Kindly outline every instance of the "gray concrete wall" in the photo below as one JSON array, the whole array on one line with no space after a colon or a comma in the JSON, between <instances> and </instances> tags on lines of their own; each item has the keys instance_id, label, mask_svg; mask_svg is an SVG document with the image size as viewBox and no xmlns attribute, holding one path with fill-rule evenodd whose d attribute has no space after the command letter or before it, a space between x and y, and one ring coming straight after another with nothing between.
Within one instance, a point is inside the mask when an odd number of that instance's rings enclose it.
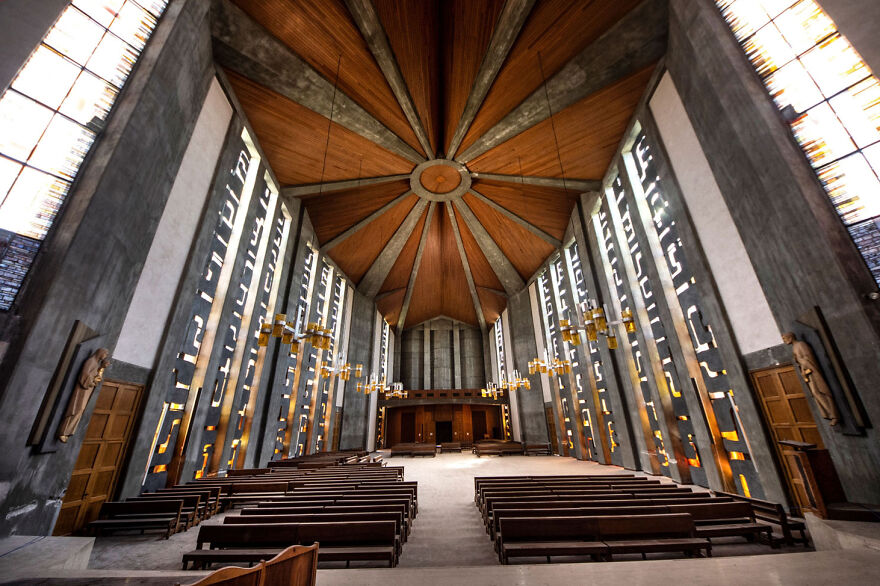
<instances>
[{"instance_id":1,"label":"gray concrete wall","mask_svg":"<svg viewBox=\"0 0 880 586\"><path fill-rule=\"evenodd\" d=\"M480 330L475 328L462 328L460 332L462 381L462 388L482 388L488 380L486 376L484 354L488 353L489 349L483 347L483 337Z\"/></svg>"},{"instance_id":2,"label":"gray concrete wall","mask_svg":"<svg viewBox=\"0 0 880 586\"><path fill-rule=\"evenodd\" d=\"M67 5L69 0L5 0L0 3L0 95L8 87L19 70Z\"/></svg>"},{"instance_id":3,"label":"gray concrete wall","mask_svg":"<svg viewBox=\"0 0 880 586\"><path fill-rule=\"evenodd\" d=\"M75 318L106 336L108 348L113 349L181 160L187 146L213 73L207 20L208 4L191 0L171 3L113 112L109 124L90 155L20 297L15 317L7 317L6 339L12 341L0 370L0 412L12 414L0 433L0 442L4 447L0 462L0 513L4 518L0 534L50 534L82 437L81 432L57 453L36 456L24 443L44 395ZM9 324L17 321L19 328L10 332ZM82 421L87 421L94 399Z\"/></svg>"},{"instance_id":4,"label":"gray concrete wall","mask_svg":"<svg viewBox=\"0 0 880 586\"><path fill-rule=\"evenodd\" d=\"M405 388L416 390L463 388L467 389L482 388L486 382L486 366L488 348L484 349L484 337L479 329L450 319L440 317L406 330L401 335L399 362L400 376Z\"/></svg>"},{"instance_id":5,"label":"gray concrete wall","mask_svg":"<svg viewBox=\"0 0 880 586\"><path fill-rule=\"evenodd\" d=\"M876 33L880 27L880 4L874 0L818 0L821 6L835 22L840 32L847 37L866 62L876 74L880 69L880 36Z\"/></svg>"},{"instance_id":6,"label":"gray concrete wall","mask_svg":"<svg viewBox=\"0 0 880 586\"><path fill-rule=\"evenodd\" d=\"M670 49L666 62L701 145L747 251L776 322L786 332L798 318L815 306L821 307L845 365L872 422L880 418L880 398L873 390L880 375L880 307L864 295L877 287L803 153L711 0L672 0L671 5ZM880 497L880 443L874 430L868 430L865 436L847 436L819 421L819 429L836 465L849 500L875 503ZM746 429L760 429L761 421L743 421Z\"/></svg>"},{"instance_id":7,"label":"gray concrete wall","mask_svg":"<svg viewBox=\"0 0 880 586\"><path fill-rule=\"evenodd\" d=\"M522 375L531 381L531 390L517 391L522 439L524 443L549 443L549 437L544 410L544 404L541 386L540 374L528 375L528 362L538 355L534 333L528 288L508 298L508 306L510 326L508 335L512 341L512 356L508 357L510 369L518 369Z\"/></svg>"},{"instance_id":8,"label":"gray concrete wall","mask_svg":"<svg viewBox=\"0 0 880 586\"><path fill-rule=\"evenodd\" d=\"M359 363L364 365L364 376L361 381L368 379L373 348L373 337L372 333L375 311L375 302L358 292L354 292L347 360L353 366ZM339 448L343 450L350 449L366 449L370 399L368 395L356 392L356 382L353 376L345 387Z\"/></svg>"}]
</instances>

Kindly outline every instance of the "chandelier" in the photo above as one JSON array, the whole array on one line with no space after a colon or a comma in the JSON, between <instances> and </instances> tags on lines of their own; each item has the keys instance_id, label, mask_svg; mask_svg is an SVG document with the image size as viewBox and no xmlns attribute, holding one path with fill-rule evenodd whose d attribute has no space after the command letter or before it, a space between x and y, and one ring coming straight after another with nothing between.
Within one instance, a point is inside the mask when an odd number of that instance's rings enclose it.
<instances>
[{"instance_id":1,"label":"chandelier","mask_svg":"<svg viewBox=\"0 0 880 586\"><path fill-rule=\"evenodd\" d=\"M563 340L576 346L581 344L582 340L580 332L584 331L588 340L593 342L597 341L600 334L606 336L609 349L618 349L618 341L611 326L622 324L627 333L633 333L637 330L631 309L623 309L619 320L608 321L604 307L600 306L596 300L591 299L578 305L575 322L571 323L567 320L560 320L560 328Z\"/></svg>"},{"instance_id":2,"label":"chandelier","mask_svg":"<svg viewBox=\"0 0 880 586\"><path fill-rule=\"evenodd\" d=\"M321 367L320 372L322 378L328 378L332 375L338 375L343 381L349 381L353 371L355 378L361 378L363 371L363 364L357 364L353 367L350 363L345 362L345 357L343 353L332 361L324 361Z\"/></svg>"},{"instance_id":3,"label":"chandelier","mask_svg":"<svg viewBox=\"0 0 880 586\"><path fill-rule=\"evenodd\" d=\"M322 350L329 350L332 344L332 330L319 323L309 322L304 330L300 330L301 322L299 316L296 323L286 321L286 314L276 314L273 322L261 323L258 341L259 347L267 347L271 338L280 338L282 344L298 345L302 342L311 344L314 348Z\"/></svg>"},{"instance_id":4,"label":"chandelier","mask_svg":"<svg viewBox=\"0 0 880 586\"><path fill-rule=\"evenodd\" d=\"M544 349L543 359L537 357L528 363L529 374L544 373L554 374L560 376L571 372L571 360L560 360L557 358L550 358L551 353Z\"/></svg>"},{"instance_id":5,"label":"chandelier","mask_svg":"<svg viewBox=\"0 0 880 586\"><path fill-rule=\"evenodd\" d=\"M386 399L395 398L399 399L408 397L408 392L403 390L403 383L397 382L387 386L385 378L380 379L378 374L373 373L367 382L357 382L356 391L368 395L374 392L380 392L384 393Z\"/></svg>"}]
</instances>

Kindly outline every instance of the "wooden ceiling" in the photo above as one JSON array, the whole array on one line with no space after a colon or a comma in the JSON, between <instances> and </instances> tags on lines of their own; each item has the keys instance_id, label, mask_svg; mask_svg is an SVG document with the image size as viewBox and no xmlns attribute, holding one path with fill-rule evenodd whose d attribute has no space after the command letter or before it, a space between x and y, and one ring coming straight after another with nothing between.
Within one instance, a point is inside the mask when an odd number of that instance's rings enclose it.
<instances>
[{"instance_id":1,"label":"wooden ceiling","mask_svg":"<svg viewBox=\"0 0 880 586\"><path fill-rule=\"evenodd\" d=\"M492 325L506 306L512 278L490 262L500 250L525 283L563 240L571 213L584 181L601 181L654 71L653 65L621 70L614 80L566 102L571 105L504 135L506 140L464 162L469 172L510 177L474 177L470 190L454 203L442 201L429 204L410 191L409 176L419 162L405 152L409 147L426 158L426 144L441 159L458 129L461 143L455 154L462 153L492 131L506 116L573 60L589 51L599 38L644 0L539 0L511 30L517 0L221 0L233 3L304 63L333 88L333 101L324 112L279 86L268 87L265 71L249 76L245 59L221 64L286 197L300 197L324 250L361 290L376 297L377 306L390 324L407 328L441 315L474 325ZM423 176L422 185L438 193L449 192L460 179L450 167L436 166ZM488 70L491 74L486 92L475 98L476 89ZM351 100L342 118L336 93ZM530 177L548 178L540 185L530 183ZM360 115L366 124L352 123ZM352 103L364 112L352 112Z\"/></svg>"}]
</instances>

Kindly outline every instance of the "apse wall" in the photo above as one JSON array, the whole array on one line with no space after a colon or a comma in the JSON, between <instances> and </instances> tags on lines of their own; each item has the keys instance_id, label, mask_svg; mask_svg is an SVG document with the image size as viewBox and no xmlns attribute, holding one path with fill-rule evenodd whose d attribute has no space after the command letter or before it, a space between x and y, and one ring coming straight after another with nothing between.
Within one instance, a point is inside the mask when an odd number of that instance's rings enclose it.
<instances>
[{"instance_id":1,"label":"apse wall","mask_svg":"<svg viewBox=\"0 0 880 586\"><path fill-rule=\"evenodd\" d=\"M487 379L485 363L487 355L483 346L484 339L479 329L448 318L437 318L404 331L401 336L399 363L401 381L406 389L420 390L427 389L476 389L483 388Z\"/></svg>"}]
</instances>

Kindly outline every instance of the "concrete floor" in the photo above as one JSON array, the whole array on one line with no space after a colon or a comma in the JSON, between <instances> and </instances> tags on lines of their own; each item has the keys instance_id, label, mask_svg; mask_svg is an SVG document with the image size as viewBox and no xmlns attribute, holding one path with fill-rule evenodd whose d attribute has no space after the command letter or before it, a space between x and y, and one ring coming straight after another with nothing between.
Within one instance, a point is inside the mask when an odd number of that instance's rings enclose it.
<instances>
[{"instance_id":1,"label":"concrete floor","mask_svg":"<svg viewBox=\"0 0 880 586\"><path fill-rule=\"evenodd\" d=\"M434 458L387 458L389 466L405 466L405 480L419 482L419 513L400 559L399 568L499 566L498 560L473 500L473 477L478 476L531 474L618 474L622 469L553 456L521 457L477 457L469 453L456 454L439 454ZM198 527L165 540L156 535L115 535L96 539L88 566L93 569L179 570L182 553L195 548ZM761 544L751 544L737 538L714 545L712 554L719 557L804 552L804 547L773 549ZM222 523L223 515L207 520L209 524ZM544 561L524 559L523 563ZM329 569L343 564L327 564ZM364 563L365 568L377 564ZM238 510L226 514L237 515Z\"/></svg>"},{"instance_id":2,"label":"concrete floor","mask_svg":"<svg viewBox=\"0 0 880 586\"><path fill-rule=\"evenodd\" d=\"M604 563L528 563L500 566L473 502L473 477L479 475L554 474L612 474L621 469L557 457L476 457L471 454L443 454L433 458L389 458L389 465L404 466L406 479L419 481L419 514L397 568L319 569L317 583L323 586L385 586L418 584L422 586L460 584L472 586L542 584L552 585L615 582L631 586L676 584L747 585L880 584L880 552L869 549L850 549L816 552L800 547L777 549L736 539L713 546L713 559L658 559ZM205 573L180 570L181 553L195 547L197 528L164 540L157 535L120 535L96 539L86 569L85 556L76 542L69 546L83 563L78 568L47 565L38 547L25 540L27 547L9 555L0 553L0 583L38 585L136 584L146 586L194 582ZM45 547L63 548L64 543L41 544ZM222 523L222 515L207 522Z\"/></svg>"}]
</instances>

